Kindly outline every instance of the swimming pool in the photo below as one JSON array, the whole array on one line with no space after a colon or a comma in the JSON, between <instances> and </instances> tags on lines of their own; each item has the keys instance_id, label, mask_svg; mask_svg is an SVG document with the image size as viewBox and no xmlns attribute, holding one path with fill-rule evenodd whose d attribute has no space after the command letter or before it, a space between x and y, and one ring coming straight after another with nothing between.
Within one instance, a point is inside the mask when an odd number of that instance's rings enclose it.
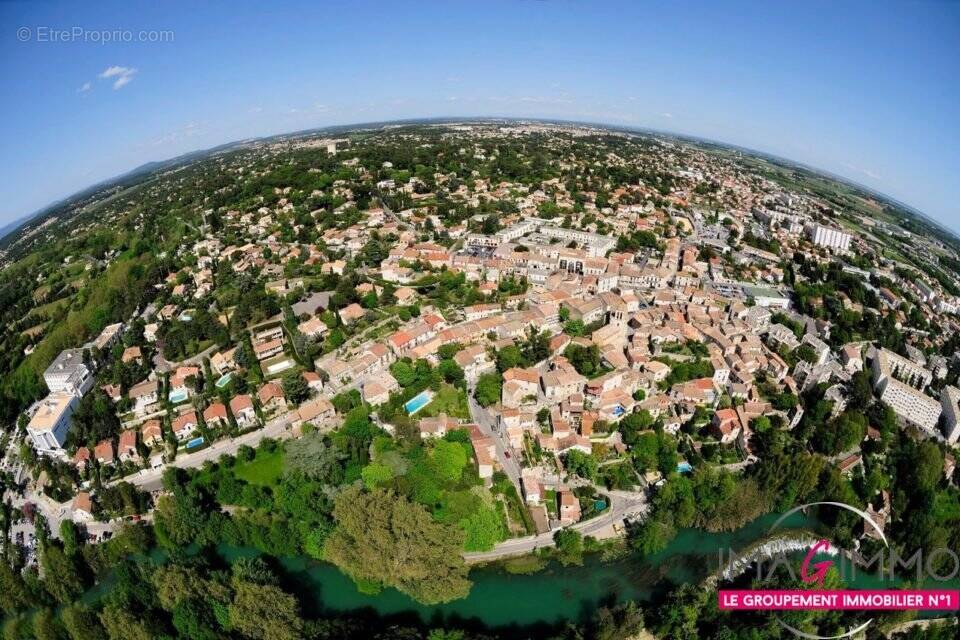
<instances>
[{"instance_id":1,"label":"swimming pool","mask_svg":"<svg viewBox=\"0 0 960 640\"><path fill-rule=\"evenodd\" d=\"M189 449L194 448L203 444L205 439L201 436L193 439L186 443L186 448Z\"/></svg>"},{"instance_id":2,"label":"swimming pool","mask_svg":"<svg viewBox=\"0 0 960 640\"><path fill-rule=\"evenodd\" d=\"M222 388L226 386L230 381L232 377L232 373L227 373L223 375L216 381L215 386L218 388Z\"/></svg>"},{"instance_id":3,"label":"swimming pool","mask_svg":"<svg viewBox=\"0 0 960 640\"><path fill-rule=\"evenodd\" d=\"M423 391L405 403L404 406L408 414L413 415L427 405L432 400L432 393L429 391Z\"/></svg>"},{"instance_id":4,"label":"swimming pool","mask_svg":"<svg viewBox=\"0 0 960 640\"><path fill-rule=\"evenodd\" d=\"M690 473L693 469L692 465L686 461L682 461L677 464L677 472L682 473Z\"/></svg>"},{"instance_id":5,"label":"swimming pool","mask_svg":"<svg viewBox=\"0 0 960 640\"><path fill-rule=\"evenodd\" d=\"M293 366L293 362L288 359L277 363L272 364L267 366L267 373L272 374L280 372L290 368Z\"/></svg>"},{"instance_id":6,"label":"swimming pool","mask_svg":"<svg viewBox=\"0 0 960 640\"><path fill-rule=\"evenodd\" d=\"M621 405L617 405L613 408L612 412L614 416L618 417L624 414L625 410Z\"/></svg>"},{"instance_id":7,"label":"swimming pool","mask_svg":"<svg viewBox=\"0 0 960 640\"><path fill-rule=\"evenodd\" d=\"M170 393L168 397L171 402L175 403L179 403L185 401L188 397L188 391L184 389L178 389Z\"/></svg>"}]
</instances>

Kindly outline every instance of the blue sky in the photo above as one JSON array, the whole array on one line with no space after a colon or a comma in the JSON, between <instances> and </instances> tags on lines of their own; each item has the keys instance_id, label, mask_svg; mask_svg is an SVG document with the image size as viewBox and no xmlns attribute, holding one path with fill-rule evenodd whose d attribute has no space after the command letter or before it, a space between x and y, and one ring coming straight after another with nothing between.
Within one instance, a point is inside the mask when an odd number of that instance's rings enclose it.
<instances>
[{"instance_id":1,"label":"blue sky","mask_svg":"<svg viewBox=\"0 0 960 640\"><path fill-rule=\"evenodd\" d=\"M0 3L0 72L6 96L0 106L0 225L90 185L148 162L238 139L329 125L409 117L502 115L572 118L692 134L774 153L840 174L909 203L958 231L960 220L960 3L810 2L567 2L561 1L391 2L62 3L17 1ZM51 42L51 29L74 29L88 30L87 41ZM130 30L132 42L92 42L98 30ZM138 42L140 31L170 31L173 42Z\"/></svg>"}]
</instances>

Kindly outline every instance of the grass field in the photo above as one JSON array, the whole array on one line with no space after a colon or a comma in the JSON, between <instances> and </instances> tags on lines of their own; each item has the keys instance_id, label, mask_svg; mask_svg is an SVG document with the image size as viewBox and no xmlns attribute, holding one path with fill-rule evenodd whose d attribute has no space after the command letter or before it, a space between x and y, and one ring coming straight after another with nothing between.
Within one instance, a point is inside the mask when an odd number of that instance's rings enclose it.
<instances>
[{"instance_id":1,"label":"grass field","mask_svg":"<svg viewBox=\"0 0 960 640\"><path fill-rule=\"evenodd\" d=\"M469 419L470 416L465 393L461 390L449 384L443 384L438 392L436 392L433 399L418 415L422 417L433 417L437 416L441 413L445 413L451 417Z\"/></svg>"},{"instance_id":2,"label":"grass field","mask_svg":"<svg viewBox=\"0 0 960 640\"><path fill-rule=\"evenodd\" d=\"M257 456L249 462L238 461L234 468L235 475L251 484L267 486L275 485L283 471L283 458L282 449L278 447L278 449L271 453L258 452Z\"/></svg>"}]
</instances>

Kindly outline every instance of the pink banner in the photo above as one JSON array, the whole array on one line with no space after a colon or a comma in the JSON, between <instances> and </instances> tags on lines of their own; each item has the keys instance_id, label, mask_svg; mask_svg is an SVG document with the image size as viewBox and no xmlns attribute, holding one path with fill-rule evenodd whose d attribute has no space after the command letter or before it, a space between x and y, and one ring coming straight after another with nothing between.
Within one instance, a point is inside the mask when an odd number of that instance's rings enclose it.
<instances>
[{"instance_id":1,"label":"pink banner","mask_svg":"<svg viewBox=\"0 0 960 640\"><path fill-rule=\"evenodd\" d=\"M960 609L960 590L805 590L720 590L718 596L720 609L725 610L953 610Z\"/></svg>"}]
</instances>

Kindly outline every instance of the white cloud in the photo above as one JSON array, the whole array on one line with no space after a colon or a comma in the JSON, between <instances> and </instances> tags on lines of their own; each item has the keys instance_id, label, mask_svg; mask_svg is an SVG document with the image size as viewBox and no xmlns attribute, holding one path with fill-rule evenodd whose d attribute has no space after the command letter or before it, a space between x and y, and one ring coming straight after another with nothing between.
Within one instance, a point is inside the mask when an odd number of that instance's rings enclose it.
<instances>
[{"instance_id":1,"label":"white cloud","mask_svg":"<svg viewBox=\"0 0 960 640\"><path fill-rule=\"evenodd\" d=\"M92 83L88 81L83 84L77 91L79 93L86 93L92 90Z\"/></svg>"},{"instance_id":2,"label":"white cloud","mask_svg":"<svg viewBox=\"0 0 960 640\"><path fill-rule=\"evenodd\" d=\"M664 118L672 119L674 118L673 114L668 112L665 112L661 114Z\"/></svg>"},{"instance_id":3,"label":"white cloud","mask_svg":"<svg viewBox=\"0 0 960 640\"><path fill-rule=\"evenodd\" d=\"M859 173L868 177L874 180L882 180L881 176L874 172L869 169L860 166L847 163L841 163L844 167L852 171Z\"/></svg>"},{"instance_id":4,"label":"white cloud","mask_svg":"<svg viewBox=\"0 0 960 640\"><path fill-rule=\"evenodd\" d=\"M109 67L102 72L98 77L102 79L109 79L114 78L113 89L118 90L132 81L133 77L137 72L137 68L119 66L115 65Z\"/></svg>"}]
</instances>

